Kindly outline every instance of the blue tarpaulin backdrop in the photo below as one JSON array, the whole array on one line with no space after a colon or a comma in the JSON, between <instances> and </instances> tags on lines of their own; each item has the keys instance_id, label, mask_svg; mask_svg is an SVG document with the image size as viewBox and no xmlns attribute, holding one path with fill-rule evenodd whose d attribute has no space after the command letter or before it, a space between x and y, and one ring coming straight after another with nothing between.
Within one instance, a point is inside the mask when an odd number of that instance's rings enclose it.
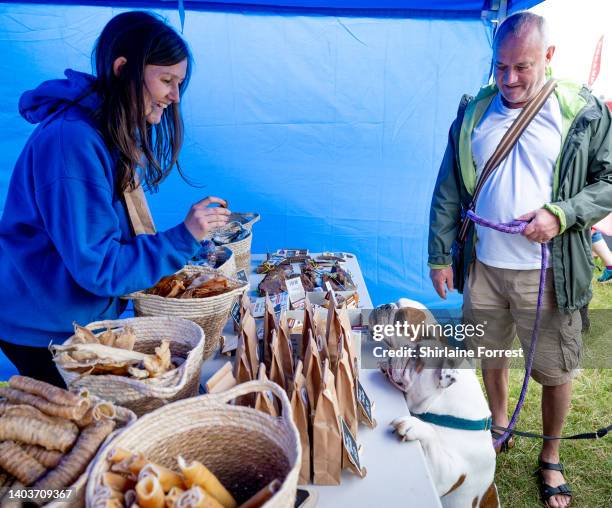
<instances>
[{"instance_id":1,"label":"blue tarpaulin backdrop","mask_svg":"<svg viewBox=\"0 0 612 508\"><path fill-rule=\"evenodd\" d=\"M182 221L190 205L210 193L227 198L235 211L260 212L262 220L255 228L253 251L260 252L287 247L354 252L358 257L375 305L406 295L433 306L443 306L430 287L426 262L429 202L450 126L462 93L474 93L487 80L491 54L491 27L479 18L417 18L329 15L251 10L245 4L271 3L255 1L221 10L189 10L190 6L206 8L202 2L188 2L183 33L193 52L197 66L183 103L187 135L181 163L191 178L207 186L203 189L190 187L175 174L162 184L159 193L148 198L159 230ZM90 72L90 53L95 39L110 17L122 11L121 2L99 2L114 6L45 5L0 3L0 98L0 207L4 200L11 172L22 147L33 127L17 114L19 95L44 80L61 77L66 67ZM477 11L491 2L456 1L421 2L415 0L400 2L275 2L282 6L307 6L337 8L394 7ZM180 31L178 2L124 2L128 4L168 5L168 10L158 10ZM536 1L515 2L514 8L530 6ZM449 304L459 305L456 296Z\"/></svg>"}]
</instances>

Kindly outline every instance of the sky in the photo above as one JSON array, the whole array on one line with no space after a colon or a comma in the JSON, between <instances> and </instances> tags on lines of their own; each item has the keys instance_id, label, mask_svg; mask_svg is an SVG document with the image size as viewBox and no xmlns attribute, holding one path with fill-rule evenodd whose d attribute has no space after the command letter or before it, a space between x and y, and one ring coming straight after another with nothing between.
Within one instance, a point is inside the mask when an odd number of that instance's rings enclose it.
<instances>
[{"instance_id":1,"label":"sky","mask_svg":"<svg viewBox=\"0 0 612 508\"><path fill-rule=\"evenodd\" d=\"M580 83L587 83L597 42L602 35L604 36L602 52L600 73L592 88L595 95L612 100L612 0L547 0L530 10L547 18L549 26L550 42L557 47L552 62L552 68L555 76L561 78L569 78Z\"/></svg>"}]
</instances>

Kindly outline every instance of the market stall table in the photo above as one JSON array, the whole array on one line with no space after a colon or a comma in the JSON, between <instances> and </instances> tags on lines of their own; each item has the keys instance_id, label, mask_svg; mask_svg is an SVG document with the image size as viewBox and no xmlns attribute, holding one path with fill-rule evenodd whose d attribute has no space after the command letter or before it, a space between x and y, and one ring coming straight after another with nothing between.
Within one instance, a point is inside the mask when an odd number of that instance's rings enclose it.
<instances>
[{"instance_id":1,"label":"market stall table","mask_svg":"<svg viewBox=\"0 0 612 508\"><path fill-rule=\"evenodd\" d=\"M377 506L417 506L421 508L437 508L441 506L419 442L402 442L392 432L388 424L396 417L409 414L402 394L390 386L380 371L373 369L360 369L360 382L375 405L374 416L379 425L373 429L360 425L357 441L362 446L361 462L367 469L367 476L362 479L345 470L342 474L342 483L338 486L309 485L308 488L318 493L317 506L335 508L339 506L364 507ZM359 306L365 309L372 308L372 303L356 257L348 257L343 267L350 272L359 294ZM218 351L215 356L203 363L201 381L203 385L229 358ZM255 272L256 267L267 258L264 254L256 254L251 257L250 294L254 295L263 276ZM235 333L231 321L224 330L226 344L235 342Z\"/></svg>"}]
</instances>

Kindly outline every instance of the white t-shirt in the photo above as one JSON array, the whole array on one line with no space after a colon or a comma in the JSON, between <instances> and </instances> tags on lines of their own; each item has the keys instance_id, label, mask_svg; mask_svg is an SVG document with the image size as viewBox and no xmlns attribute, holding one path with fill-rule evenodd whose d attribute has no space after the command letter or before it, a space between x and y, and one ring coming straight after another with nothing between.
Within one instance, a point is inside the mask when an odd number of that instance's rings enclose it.
<instances>
[{"instance_id":1,"label":"white t-shirt","mask_svg":"<svg viewBox=\"0 0 612 508\"><path fill-rule=\"evenodd\" d=\"M476 214L495 223L509 222L526 213L540 208L552 200L554 169L561 147L562 117L557 98L553 93L522 134L505 159L487 180L476 203ZM528 239L522 235L512 235L477 225L476 257L484 264L500 268L523 270L541 268L541 245ZM521 110L506 108L498 92L472 135L472 150L478 177L501 139Z\"/></svg>"}]
</instances>

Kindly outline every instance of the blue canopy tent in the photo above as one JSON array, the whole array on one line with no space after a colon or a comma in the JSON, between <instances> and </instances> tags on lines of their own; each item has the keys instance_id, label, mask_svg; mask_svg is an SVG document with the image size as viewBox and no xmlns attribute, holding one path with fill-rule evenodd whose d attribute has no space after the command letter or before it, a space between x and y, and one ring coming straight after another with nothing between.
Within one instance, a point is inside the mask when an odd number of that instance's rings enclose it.
<instances>
[{"instance_id":1,"label":"blue canopy tent","mask_svg":"<svg viewBox=\"0 0 612 508\"><path fill-rule=\"evenodd\" d=\"M395 0L332 0L156 1L0 2L0 96L4 99L0 108L0 207L4 201L13 165L33 127L18 116L17 105L20 94L45 80L60 77L67 67L89 72L91 47L102 28L113 15L130 8L147 8L161 13L183 33L193 52L197 66L183 103L187 136L181 162L190 178L206 187L190 187L174 173L149 200L159 230L182 221L190 204L209 194L227 197L233 210L259 212L263 219L255 228L253 251L262 252L284 247L354 252L358 257L375 305L405 296L417 299L431 306L458 306L459 297L441 303L431 288L426 262L428 217L430 198L452 119L462 93L473 93L487 81L490 67L492 22L504 14L535 5L539 0Z\"/></svg>"}]
</instances>

